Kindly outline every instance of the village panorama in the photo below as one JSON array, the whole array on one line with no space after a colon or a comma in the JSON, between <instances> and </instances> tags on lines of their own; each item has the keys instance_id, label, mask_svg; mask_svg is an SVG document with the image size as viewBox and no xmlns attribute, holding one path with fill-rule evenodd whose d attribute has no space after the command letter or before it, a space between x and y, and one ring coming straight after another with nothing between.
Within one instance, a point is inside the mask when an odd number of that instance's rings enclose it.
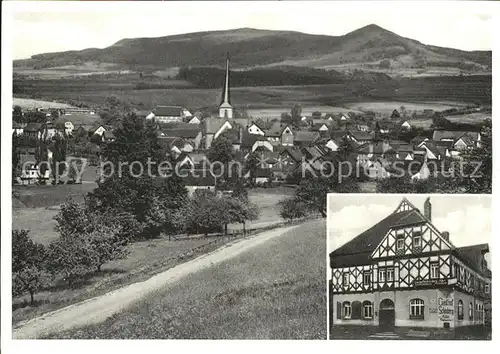
<instances>
[{"instance_id":1,"label":"village panorama","mask_svg":"<svg viewBox=\"0 0 500 354\"><path fill-rule=\"evenodd\" d=\"M104 49L39 54L13 61L12 178L13 228L12 234L13 338L232 338L327 339L326 225L327 193L491 193L491 51L466 51L430 46L403 37L373 24L336 37L246 28L183 34L157 38L124 39Z\"/></svg>"}]
</instances>

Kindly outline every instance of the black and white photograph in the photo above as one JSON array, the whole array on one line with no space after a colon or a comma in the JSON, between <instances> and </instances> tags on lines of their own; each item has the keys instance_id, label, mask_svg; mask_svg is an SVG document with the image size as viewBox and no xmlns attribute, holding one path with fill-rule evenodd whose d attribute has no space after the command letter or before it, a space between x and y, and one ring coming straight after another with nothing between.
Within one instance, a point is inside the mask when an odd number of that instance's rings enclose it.
<instances>
[{"instance_id":1,"label":"black and white photograph","mask_svg":"<svg viewBox=\"0 0 500 354\"><path fill-rule=\"evenodd\" d=\"M330 339L434 339L491 340L492 308L491 282L492 278L490 244L492 240L492 208L490 195L376 195L342 195L330 194L327 220L328 234L330 293L329 306Z\"/></svg>"},{"instance_id":2,"label":"black and white photograph","mask_svg":"<svg viewBox=\"0 0 500 354\"><path fill-rule=\"evenodd\" d=\"M295 340L491 338L491 312L489 263L474 264L488 254L491 230L490 199L493 178L492 157L493 5L469 2L227 1L5 1L2 16L2 340L11 349L26 339L291 339ZM389 257L389 245L371 255L385 234L378 231L366 242L355 237L393 213L400 201L421 231L419 255L414 262L407 251ZM336 217L357 193L359 213ZM435 216L426 216L419 193L426 193ZM409 304L404 286L420 288ZM383 227L386 233L405 222L403 217ZM384 275L386 281L379 281L377 270L398 263ZM369 286L363 283L364 270L372 270ZM486 209L480 214L468 214L474 207ZM456 219L441 224L447 212ZM471 226L483 219L482 232ZM425 277L414 272L427 266Z\"/></svg>"}]
</instances>

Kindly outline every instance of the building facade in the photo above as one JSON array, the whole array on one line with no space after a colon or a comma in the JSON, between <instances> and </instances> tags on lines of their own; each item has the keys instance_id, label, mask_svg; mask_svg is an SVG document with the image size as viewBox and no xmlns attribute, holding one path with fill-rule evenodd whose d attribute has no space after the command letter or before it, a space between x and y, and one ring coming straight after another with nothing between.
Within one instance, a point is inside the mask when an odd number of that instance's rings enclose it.
<instances>
[{"instance_id":1,"label":"building facade","mask_svg":"<svg viewBox=\"0 0 500 354\"><path fill-rule=\"evenodd\" d=\"M491 314L486 309L491 308L491 273L484 258L489 249L487 244L464 247L455 247L450 240L449 233L437 230L431 220L431 205L429 198L425 202L423 214L404 198L393 213L372 227L330 254L330 265L332 272L330 284L330 319L332 325L360 325L390 327L454 328L463 326L482 325Z\"/></svg>"}]
</instances>

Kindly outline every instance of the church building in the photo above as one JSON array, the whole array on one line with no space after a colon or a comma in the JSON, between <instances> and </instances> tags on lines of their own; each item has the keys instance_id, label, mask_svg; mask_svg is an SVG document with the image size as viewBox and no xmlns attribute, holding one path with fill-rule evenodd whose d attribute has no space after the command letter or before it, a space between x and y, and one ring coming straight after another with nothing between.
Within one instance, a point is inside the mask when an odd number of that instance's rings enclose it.
<instances>
[{"instance_id":1,"label":"church building","mask_svg":"<svg viewBox=\"0 0 500 354\"><path fill-rule=\"evenodd\" d=\"M455 247L448 232L436 228L432 223L432 206L429 198L425 201L423 214L404 197L393 213L334 251L329 255L331 272L330 289L330 322L332 326L341 325L354 325L379 326L387 329L393 327L420 328L454 328L464 326L482 325L491 315L491 272L484 257L489 251L488 244L480 244L464 247Z\"/></svg>"},{"instance_id":2,"label":"church building","mask_svg":"<svg viewBox=\"0 0 500 354\"><path fill-rule=\"evenodd\" d=\"M233 109L230 102L230 86L229 57L229 53L226 60L226 67L225 78L222 97L221 103L219 107L219 118L229 118L229 119L233 118Z\"/></svg>"}]
</instances>

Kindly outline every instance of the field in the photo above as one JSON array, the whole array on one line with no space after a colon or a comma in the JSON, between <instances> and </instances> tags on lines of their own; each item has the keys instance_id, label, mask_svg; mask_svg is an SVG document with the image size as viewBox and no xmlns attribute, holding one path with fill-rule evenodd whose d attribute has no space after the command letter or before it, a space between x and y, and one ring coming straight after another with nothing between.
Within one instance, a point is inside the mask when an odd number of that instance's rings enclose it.
<instances>
[{"instance_id":1,"label":"field","mask_svg":"<svg viewBox=\"0 0 500 354\"><path fill-rule=\"evenodd\" d=\"M406 111L410 114L414 112L421 114L424 109L431 109L435 111L440 111L449 109L462 107L467 104L462 103L446 102L409 102L387 101L379 101L375 102L371 101L372 102L362 102L350 103L346 105L349 108L361 111L372 111L378 113L383 116L390 116L393 110L396 109L400 111L401 106L404 106Z\"/></svg>"},{"instance_id":2,"label":"field","mask_svg":"<svg viewBox=\"0 0 500 354\"><path fill-rule=\"evenodd\" d=\"M398 108L402 105L416 108L451 107L468 103L480 102L486 105L491 105L491 76L469 76L463 77L440 77L413 79L392 80L387 83L368 83L366 88L343 84L296 86L237 87L231 88L232 102L236 108L245 108L251 112L253 116L273 114L289 111L296 102L312 110L317 107L329 107L327 111L334 111L357 108L360 101L365 108L369 102L382 102L382 106L388 102L397 102ZM52 101L79 102L94 107L104 105L106 97L114 96L138 109L150 109L159 104L173 104L186 106L190 110L205 108L216 108L220 102L221 89L206 89L187 86L177 80L170 80L158 78L152 79L151 89L136 89L138 84L146 82L135 75L77 78L63 78L56 80L39 80L24 78L15 78L14 83L16 97L36 98L41 100ZM163 87L156 88L157 83Z\"/></svg>"},{"instance_id":3,"label":"field","mask_svg":"<svg viewBox=\"0 0 500 354\"><path fill-rule=\"evenodd\" d=\"M326 339L325 225L323 221L313 221L300 226L234 258L192 274L158 292L149 295L135 305L99 324L85 328L54 334L53 338L89 338L166 339L171 338L196 339Z\"/></svg>"},{"instance_id":4,"label":"field","mask_svg":"<svg viewBox=\"0 0 500 354\"><path fill-rule=\"evenodd\" d=\"M70 108L74 107L70 105L65 103L62 103L54 101L46 101L34 99L24 98L18 98L14 97L13 100L13 106L19 106L23 109L44 108Z\"/></svg>"}]
</instances>

